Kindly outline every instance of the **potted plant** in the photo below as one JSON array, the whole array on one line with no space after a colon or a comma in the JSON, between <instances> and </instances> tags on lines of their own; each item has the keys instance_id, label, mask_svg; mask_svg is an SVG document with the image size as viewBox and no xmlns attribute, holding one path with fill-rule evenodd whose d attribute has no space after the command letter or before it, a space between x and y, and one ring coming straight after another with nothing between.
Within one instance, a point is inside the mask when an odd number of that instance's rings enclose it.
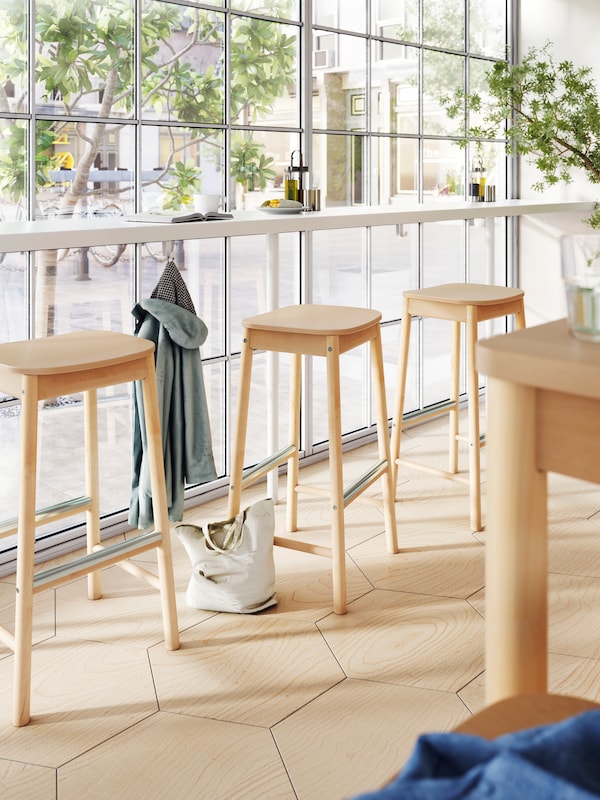
<instances>
[{"instance_id":1,"label":"potted plant","mask_svg":"<svg viewBox=\"0 0 600 800\"><path fill-rule=\"evenodd\" d=\"M582 170L591 184L600 184L600 104L597 88L589 67L577 67L570 61L556 62L551 51L553 43L547 42L543 48L531 48L518 65L504 61L496 62L485 74L484 91L467 93L460 90L441 100L450 118L458 118L463 114L465 121L463 146L468 140L485 141L507 136L507 153L521 156L537 168L540 177L531 187L541 191L560 182L568 183L573 180L573 170ZM600 228L600 206L586 221L594 228Z\"/></svg>"}]
</instances>

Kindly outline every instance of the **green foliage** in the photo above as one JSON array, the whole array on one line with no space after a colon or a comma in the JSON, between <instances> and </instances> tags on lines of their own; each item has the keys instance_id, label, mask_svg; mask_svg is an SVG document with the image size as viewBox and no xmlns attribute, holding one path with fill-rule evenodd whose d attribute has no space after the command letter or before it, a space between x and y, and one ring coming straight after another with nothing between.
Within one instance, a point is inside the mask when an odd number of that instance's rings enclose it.
<instances>
[{"instance_id":1,"label":"green foliage","mask_svg":"<svg viewBox=\"0 0 600 800\"><path fill-rule=\"evenodd\" d=\"M531 48L520 64L512 65L506 62L496 62L486 74L486 91L469 94L459 91L451 98L442 101L450 117L465 119L463 146L470 140L490 140L496 138L503 126L506 132L508 153L521 156L536 167L541 177L532 187L540 191L561 182L571 183L573 169L583 170L591 184L600 183L600 103L597 89L589 67L575 67L572 61L555 62L551 52L551 42L540 49ZM600 208L587 220L592 227L600 227ZM468 119L482 120L469 125Z\"/></svg>"},{"instance_id":2,"label":"green foliage","mask_svg":"<svg viewBox=\"0 0 600 800\"><path fill-rule=\"evenodd\" d=\"M2 127L0 138L0 195L4 195L16 203L26 196L27 182L27 162L23 154L27 152L27 143L26 130L22 123L9 123ZM53 165L51 146L54 140L54 133L51 128L53 123L47 121L40 121L36 129L36 139L35 176L37 185L43 186L50 181L49 172Z\"/></svg>"},{"instance_id":3,"label":"green foliage","mask_svg":"<svg viewBox=\"0 0 600 800\"><path fill-rule=\"evenodd\" d=\"M270 168L275 159L266 156L262 151L263 145L255 141L251 135L246 138L239 132L232 136L231 157L231 171L237 182L244 187L246 191L264 190L269 182L275 177L275 172Z\"/></svg>"},{"instance_id":4,"label":"green foliage","mask_svg":"<svg viewBox=\"0 0 600 800\"><path fill-rule=\"evenodd\" d=\"M36 183L39 188L47 184L52 162L54 137L64 130L67 118L84 114L101 98L97 116L102 119L129 116L134 108L134 27L133 4L128 0L38 0L35 14L35 84L42 93L35 102L51 102L60 116L60 102L66 119L37 125ZM224 38L221 13L190 6L147 0L142 2L141 25L142 107L154 110L160 119L193 124L220 125L224 123ZM230 49L230 95L232 120L250 124L271 114L277 101L295 80L297 39L275 21L239 16L236 21ZM3 68L15 83L26 86L29 60L28 25L20 0L4 0L0 9L0 44ZM26 187L27 138L19 127L6 125L0 132L0 192L14 199ZM271 168L273 160L264 154L264 145L250 140L233 147L232 175L246 187L264 188L275 173ZM86 191L88 177L109 126L104 122L71 126L69 135L79 136L76 182L70 187L73 195ZM182 143L173 139L172 152L166 156L168 203L176 203L188 196L200 174L196 166L181 158ZM264 10L252 2L250 11L283 18L290 15L294 0L264 0ZM212 135L213 130L195 128L193 133L186 132L187 144ZM25 114L32 100L26 94L10 107ZM0 86L0 108L8 111L8 99ZM192 165L197 174L186 171ZM204 66L198 69L199 55ZM178 190L174 182L183 181Z\"/></svg>"},{"instance_id":5,"label":"green foliage","mask_svg":"<svg viewBox=\"0 0 600 800\"><path fill-rule=\"evenodd\" d=\"M196 167L193 161L190 159L185 162L179 161L174 164L169 171L169 178L167 182L162 185L164 199L162 208L176 210L192 204L193 200L193 195L201 192L201 179L202 171Z\"/></svg>"},{"instance_id":6,"label":"green foliage","mask_svg":"<svg viewBox=\"0 0 600 800\"><path fill-rule=\"evenodd\" d=\"M231 109L233 118L245 124L253 123L267 116L272 112L275 99L283 95L294 79L297 45L295 36L289 36L282 32L280 24L254 18L246 18L239 21L235 28L231 44L231 63L236 66L231 72Z\"/></svg>"}]
</instances>

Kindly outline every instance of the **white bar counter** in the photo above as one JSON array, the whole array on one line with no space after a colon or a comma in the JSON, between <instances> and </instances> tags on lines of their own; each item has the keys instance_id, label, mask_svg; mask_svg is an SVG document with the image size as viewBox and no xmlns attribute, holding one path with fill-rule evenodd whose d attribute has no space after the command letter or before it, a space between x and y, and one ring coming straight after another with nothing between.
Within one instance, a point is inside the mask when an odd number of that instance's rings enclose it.
<instances>
[{"instance_id":1,"label":"white bar counter","mask_svg":"<svg viewBox=\"0 0 600 800\"><path fill-rule=\"evenodd\" d=\"M476 350L477 369L488 378L488 434L486 569L486 700L488 704L510 696L547 692L548 626L547 594L548 578L547 503L547 472L556 472L600 484L600 343L580 341L571 335L564 319L478 342Z\"/></svg>"},{"instance_id":2,"label":"white bar counter","mask_svg":"<svg viewBox=\"0 0 600 800\"><path fill-rule=\"evenodd\" d=\"M87 218L70 218L56 217L28 222L0 222L0 252L19 252L83 247L104 244L132 244L150 241L162 241L230 237L390 225L397 225L471 219L485 219L566 212L580 213L584 217L595 209L592 201L575 201L555 202L539 200L512 200L493 203L469 203L461 201L440 200L423 203L411 203L381 206L327 208L317 212L302 212L298 214L271 214L258 210L233 212L234 219L188 223L148 223L130 222L118 217Z\"/></svg>"}]
</instances>

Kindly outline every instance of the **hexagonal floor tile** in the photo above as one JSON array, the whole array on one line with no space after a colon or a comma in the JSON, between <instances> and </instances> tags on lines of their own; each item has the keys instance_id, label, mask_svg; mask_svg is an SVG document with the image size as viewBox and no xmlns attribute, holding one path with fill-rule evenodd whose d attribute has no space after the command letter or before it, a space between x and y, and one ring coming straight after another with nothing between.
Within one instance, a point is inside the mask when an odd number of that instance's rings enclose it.
<instances>
[{"instance_id":1,"label":"hexagonal floor tile","mask_svg":"<svg viewBox=\"0 0 600 800\"><path fill-rule=\"evenodd\" d=\"M448 533L443 530L437 531L429 523L412 526L409 532L401 525L398 538L400 553L391 555L386 552L383 535L350 549L349 554L372 584L377 588L451 597L466 598L484 585L484 547L469 533Z\"/></svg>"},{"instance_id":2,"label":"hexagonal floor tile","mask_svg":"<svg viewBox=\"0 0 600 800\"><path fill-rule=\"evenodd\" d=\"M7 800L14 798L20 800L56 800L56 771L52 769L0 759L0 788L1 796Z\"/></svg>"},{"instance_id":3,"label":"hexagonal floor tile","mask_svg":"<svg viewBox=\"0 0 600 800\"><path fill-rule=\"evenodd\" d=\"M376 789L392 778L401 768L414 747L416 739L421 733L437 730L446 730L459 724L470 715L456 695L368 681L346 680L274 727L273 733L298 796L304 800L340 800L356 793ZM335 758L335 769L331 768Z\"/></svg>"},{"instance_id":4,"label":"hexagonal floor tile","mask_svg":"<svg viewBox=\"0 0 600 800\"><path fill-rule=\"evenodd\" d=\"M305 621L316 621L331 613L333 606L333 596L331 562L329 558L275 546L274 551L278 605L271 613ZM346 557L346 586L348 603L373 590L373 587L350 557Z\"/></svg>"},{"instance_id":5,"label":"hexagonal floor tile","mask_svg":"<svg viewBox=\"0 0 600 800\"><path fill-rule=\"evenodd\" d=\"M54 591L50 590L36 595L33 600L33 643L40 642L55 635L55 596ZM0 582L0 624L14 634L15 604L15 581L11 583ZM0 642L0 658L11 655L13 650Z\"/></svg>"},{"instance_id":6,"label":"hexagonal floor tile","mask_svg":"<svg viewBox=\"0 0 600 800\"><path fill-rule=\"evenodd\" d=\"M269 727L343 679L344 675L320 634L313 625L285 619L280 616L219 614L184 632L180 650L168 653L160 646L152 648L149 653L161 710Z\"/></svg>"},{"instance_id":7,"label":"hexagonal floor tile","mask_svg":"<svg viewBox=\"0 0 600 800\"><path fill-rule=\"evenodd\" d=\"M97 800L100 786L102 797L114 800L130 800L140 798L206 798L212 800L229 800L242 797L246 800L296 800L293 791L270 732L245 726L177 714L157 713L88 753L58 769L58 787L60 800Z\"/></svg>"},{"instance_id":8,"label":"hexagonal floor tile","mask_svg":"<svg viewBox=\"0 0 600 800\"><path fill-rule=\"evenodd\" d=\"M376 589L371 594L352 603L346 616L331 615L317 624L348 677L376 680L450 692L456 692L484 669L484 622L465 600L386 591Z\"/></svg>"},{"instance_id":9,"label":"hexagonal floor tile","mask_svg":"<svg viewBox=\"0 0 600 800\"><path fill-rule=\"evenodd\" d=\"M31 706L32 721L25 727L15 728L12 724L12 681L13 658L0 660L0 750L4 758L22 760L25 752L29 763L54 767L82 753L157 710L156 696L146 651L138 649L53 638L33 648Z\"/></svg>"},{"instance_id":10,"label":"hexagonal floor tile","mask_svg":"<svg viewBox=\"0 0 600 800\"><path fill-rule=\"evenodd\" d=\"M60 587L56 591L57 634L66 637L146 648L164 640L160 594L156 589L116 566L102 570L102 599L88 600L86 577ZM191 570L189 562L184 575L181 571L177 587L177 604L180 629L197 624L201 612L188 610L185 604L185 590ZM143 565L156 573L156 564Z\"/></svg>"}]
</instances>

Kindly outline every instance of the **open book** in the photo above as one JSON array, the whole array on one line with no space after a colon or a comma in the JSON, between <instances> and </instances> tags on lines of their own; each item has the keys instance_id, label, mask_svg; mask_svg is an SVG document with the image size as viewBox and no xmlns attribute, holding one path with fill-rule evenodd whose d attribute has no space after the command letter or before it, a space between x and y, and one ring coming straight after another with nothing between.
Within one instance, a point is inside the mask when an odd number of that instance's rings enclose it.
<instances>
[{"instance_id":1,"label":"open book","mask_svg":"<svg viewBox=\"0 0 600 800\"><path fill-rule=\"evenodd\" d=\"M124 217L123 220L131 222L166 223L173 223L192 222L216 220L232 219L233 215L227 212L211 211L204 213L194 211L189 213L175 214L156 212L141 212L132 214Z\"/></svg>"}]
</instances>

